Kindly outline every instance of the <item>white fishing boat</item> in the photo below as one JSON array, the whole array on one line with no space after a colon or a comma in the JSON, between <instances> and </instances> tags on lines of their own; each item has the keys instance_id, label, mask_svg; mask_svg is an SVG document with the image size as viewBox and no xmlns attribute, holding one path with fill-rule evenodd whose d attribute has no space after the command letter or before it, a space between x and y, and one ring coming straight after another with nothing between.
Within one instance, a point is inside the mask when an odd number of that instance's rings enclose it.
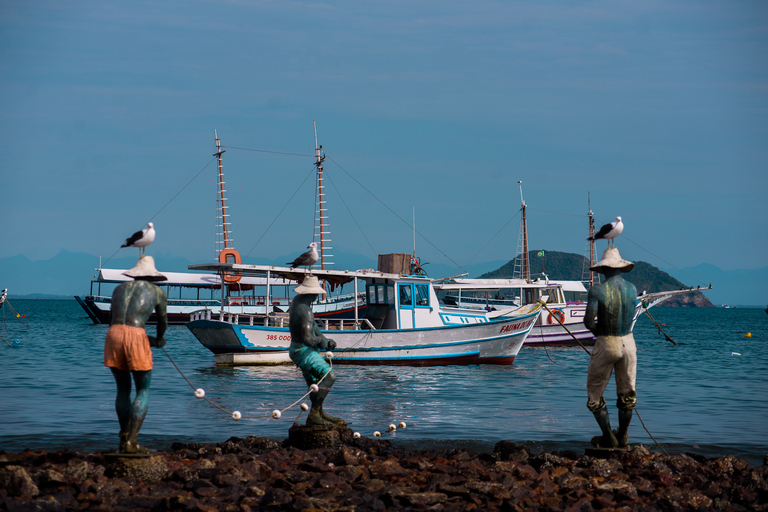
<instances>
[{"instance_id":1,"label":"white fishing boat","mask_svg":"<svg viewBox=\"0 0 768 512\"><path fill-rule=\"evenodd\" d=\"M525 341L526 345L571 346L579 343L594 344L594 335L584 325L586 303L582 300L568 300L567 296L585 296L587 291L581 281L550 281L545 275L533 281L518 278L502 279L480 279L452 278L438 281L435 286L444 303L469 310L480 309L491 311L500 311L535 304L543 300L549 309L543 311Z\"/></svg>"},{"instance_id":2,"label":"white fishing boat","mask_svg":"<svg viewBox=\"0 0 768 512\"><path fill-rule=\"evenodd\" d=\"M486 364L509 365L513 362L541 311L539 304L510 311L490 312L440 306L433 284L434 280L424 276L406 275L369 270L360 271L312 270L312 274L322 280L336 284L353 283L356 294L362 282L368 306L364 315L356 308L353 320L315 318L324 334L338 344L332 355L334 364L383 365L407 365L412 366ZM193 315L187 326L200 343L214 353L218 365L257 365L290 363L288 352L291 339L287 314L252 315L224 314L216 318L208 312L202 311ZM280 277L293 280L301 279L306 271L281 267L213 263L215 264L190 265L190 269L211 271L220 274L235 271L247 276Z\"/></svg>"}]
</instances>

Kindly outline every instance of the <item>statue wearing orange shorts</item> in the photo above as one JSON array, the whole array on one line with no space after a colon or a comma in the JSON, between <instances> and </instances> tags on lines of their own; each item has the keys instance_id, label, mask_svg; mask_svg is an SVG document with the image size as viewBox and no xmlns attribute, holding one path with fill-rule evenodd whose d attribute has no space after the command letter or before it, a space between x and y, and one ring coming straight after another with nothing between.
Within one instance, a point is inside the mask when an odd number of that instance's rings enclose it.
<instances>
[{"instance_id":1,"label":"statue wearing orange shorts","mask_svg":"<svg viewBox=\"0 0 768 512\"><path fill-rule=\"evenodd\" d=\"M147 452L137 443L137 436L148 410L150 381L153 364L150 346L161 348L165 345L164 333L167 327L167 298L164 291L150 282L165 280L165 276L156 271L152 257L144 255L134 268L123 274L135 279L120 285L113 292L111 306L111 324L106 337L104 355L104 365L110 367L117 384L116 410L120 426L120 453L140 453ZM144 328L147 321L154 311L157 318L157 329L155 338L147 335ZM131 377L136 385L136 398L131 402Z\"/></svg>"}]
</instances>

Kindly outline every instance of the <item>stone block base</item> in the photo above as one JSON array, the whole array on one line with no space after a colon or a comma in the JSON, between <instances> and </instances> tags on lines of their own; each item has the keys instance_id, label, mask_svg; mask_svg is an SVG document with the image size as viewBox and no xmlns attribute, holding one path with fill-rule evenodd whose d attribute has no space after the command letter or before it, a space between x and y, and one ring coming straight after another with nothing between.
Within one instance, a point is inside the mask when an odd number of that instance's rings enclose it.
<instances>
[{"instance_id":1,"label":"stone block base","mask_svg":"<svg viewBox=\"0 0 768 512\"><path fill-rule=\"evenodd\" d=\"M327 427L321 426L307 426L294 424L289 430L289 436L286 441L288 446L292 446L303 450L323 448L335 448L342 445L342 434L349 430L345 424Z\"/></svg>"},{"instance_id":2,"label":"stone block base","mask_svg":"<svg viewBox=\"0 0 768 512\"><path fill-rule=\"evenodd\" d=\"M126 477L131 478L136 481L159 481L164 477L167 471L167 467L163 456L159 455L143 454L134 454L112 453L103 455L106 468L106 472L108 476L121 478Z\"/></svg>"}]
</instances>

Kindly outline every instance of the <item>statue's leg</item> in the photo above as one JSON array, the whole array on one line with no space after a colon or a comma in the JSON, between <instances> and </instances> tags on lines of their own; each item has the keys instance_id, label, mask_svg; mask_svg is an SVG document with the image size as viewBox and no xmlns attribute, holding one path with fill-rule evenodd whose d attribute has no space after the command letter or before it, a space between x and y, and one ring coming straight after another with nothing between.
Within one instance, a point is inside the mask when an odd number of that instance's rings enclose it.
<instances>
[{"instance_id":1,"label":"statue's leg","mask_svg":"<svg viewBox=\"0 0 768 512\"><path fill-rule=\"evenodd\" d=\"M612 343L598 336L588 367L587 388L588 399L587 406L593 413L601 429L603 435L593 437L591 441L593 445L605 448L613 448L619 446L614 434L611 430L609 417L603 396L613 370L613 366L617 358Z\"/></svg>"},{"instance_id":2,"label":"statue's leg","mask_svg":"<svg viewBox=\"0 0 768 512\"><path fill-rule=\"evenodd\" d=\"M636 381L636 365L637 361L635 341L632 335L624 336L622 344L623 358L615 365L615 374L617 390L617 407L619 411L619 427L616 433L620 447L624 447L628 446L628 430L637 401L635 385Z\"/></svg>"},{"instance_id":3,"label":"statue's leg","mask_svg":"<svg viewBox=\"0 0 768 512\"><path fill-rule=\"evenodd\" d=\"M140 452L147 452L138 443L138 434L148 411L149 401L149 391L151 380L151 370L147 371L132 371L133 377L136 387L136 396L131 406L131 410L127 441L125 451L133 453Z\"/></svg>"},{"instance_id":4,"label":"statue's leg","mask_svg":"<svg viewBox=\"0 0 768 512\"><path fill-rule=\"evenodd\" d=\"M326 395L329 392L335 381L335 375L333 371L330 371L319 385L322 388L327 388ZM345 423L342 419L328 415L323 408L323 401L319 405L319 411L322 418L328 421L335 423Z\"/></svg>"},{"instance_id":5,"label":"statue's leg","mask_svg":"<svg viewBox=\"0 0 768 512\"><path fill-rule=\"evenodd\" d=\"M604 405L603 407L593 412L594 415L600 427L603 434L602 436L594 436L591 441L594 446L602 448L615 448L619 446L619 443L611 428L607 407Z\"/></svg>"},{"instance_id":6,"label":"statue's leg","mask_svg":"<svg viewBox=\"0 0 768 512\"><path fill-rule=\"evenodd\" d=\"M117 369L118 368L110 367L116 382L117 388L115 407L120 427L120 451L124 453L129 432L129 426L131 414L131 395L132 385L130 372Z\"/></svg>"},{"instance_id":7,"label":"statue's leg","mask_svg":"<svg viewBox=\"0 0 768 512\"><path fill-rule=\"evenodd\" d=\"M329 391L329 388L320 385L318 391L310 393L311 406L306 423L307 426L333 426L333 422L324 418L322 414L322 404Z\"/></svg>"},{"instance_id":8,"label":"statue's leg","mask_svg":"<svg viewBox=\"0 0 768 512\"><path fill-rule=\"evenodd\" d=\"M633 409L622 409L620 408L618 412L619 420L619 427L616 432L616 436L618 444L618 446L623 448L628 446L628 431L629 425L631 421L633 413Z\"/></svg>"}]
</instances>

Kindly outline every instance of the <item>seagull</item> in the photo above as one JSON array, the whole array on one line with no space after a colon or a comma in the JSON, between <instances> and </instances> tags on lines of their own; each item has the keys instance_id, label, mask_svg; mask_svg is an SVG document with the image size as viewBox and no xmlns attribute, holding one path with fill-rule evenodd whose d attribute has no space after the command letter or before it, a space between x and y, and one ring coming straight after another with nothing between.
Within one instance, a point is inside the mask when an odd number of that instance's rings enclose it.
<instances>
[{"instance_id":1,"label":"seagull","mask_svg":"<svg viewBox=\"0 0 768 512\"><path fill-rule=\"evenodd\" d=\"M309 250L297 257L293 262L289 262L291 268L295 268L301 266L306 266L308 270L309 267L317 262L319 257L316 247L318 246L314 241L307 246Z\"/></svg>"},{"instance_id":2,"label":"seagull","mask_svg":"<svg viewBox=\"0 0 768 512\"><path fill-rule=\"evenodd\" d=\"M620 235L622 233L624 226L621 217L617 216L615 221L602 226L597 233L587 239L591 241L602 239L611 240L611 245L613 248L613 239Z\"/></svg>"},{"instance_id":3,"label":"seagull","mask_svg":"<svg viewBox=\"0 0 768 512\"><path fill-rule=\"evenodd\" d=\"M128 238L125 241L121 248L128 247L138 247L140 250L140 257L144 257L144 248L152 243L154 240L156 233L152 222L149 222L146 228L136 232Z\"/></svg>"}]
</instances>

